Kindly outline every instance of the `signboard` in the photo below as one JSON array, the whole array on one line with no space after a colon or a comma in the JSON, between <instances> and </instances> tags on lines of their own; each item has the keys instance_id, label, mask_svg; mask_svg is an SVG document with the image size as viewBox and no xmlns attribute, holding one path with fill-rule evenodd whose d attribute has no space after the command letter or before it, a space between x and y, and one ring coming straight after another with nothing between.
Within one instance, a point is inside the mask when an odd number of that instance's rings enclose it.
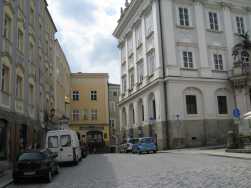
<instances>
[{"instance_id":1,"label":"signboard","mask_svg":"<svg viewBox=\"0 0 251 188\"><path fill-rule=\"evenodd\" d=\"M236 107L233 111L233 116L236 118L240 118L240 110L237 108Z\"/></svg>"}]
</instances>

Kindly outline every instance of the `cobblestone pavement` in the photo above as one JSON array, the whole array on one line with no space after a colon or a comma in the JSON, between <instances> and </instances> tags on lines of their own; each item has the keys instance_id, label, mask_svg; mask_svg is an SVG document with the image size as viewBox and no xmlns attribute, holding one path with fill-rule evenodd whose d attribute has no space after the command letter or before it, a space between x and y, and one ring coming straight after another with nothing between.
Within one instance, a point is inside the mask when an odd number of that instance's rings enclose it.
<instances>
[{"instance_id":1,"label":"cobblestone pavement","mask_svg":"<svg viewBox=\"0 0 251 188\"><path fill-rule=\"evenodd\" d=\"M185 188L202 188L206 187L213 188L251 188L251 163L247 160L218 157L195 154L184 154L162 153L156 154L139 155L127 154L113 154L91 155L86 158L77 166L62 168L59 175L55 177L52 183L48 184L44 183L36 184L31 183L18 185L10 185L9 188L19 187L20 188Z\"/></svg>"}]
</instances>

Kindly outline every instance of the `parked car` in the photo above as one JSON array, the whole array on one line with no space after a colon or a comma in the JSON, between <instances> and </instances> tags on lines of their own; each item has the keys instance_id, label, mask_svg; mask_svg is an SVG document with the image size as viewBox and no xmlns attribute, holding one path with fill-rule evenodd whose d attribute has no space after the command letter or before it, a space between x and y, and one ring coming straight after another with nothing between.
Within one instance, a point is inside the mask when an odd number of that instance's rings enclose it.
<instances>
[{"instance_id":1,"label":"parked car","mask_svg":"<svg viewBox=\"0 0 251 188\"><path fill-rule=\"evenodd\" d=\"M132 152L133 146L134 144L138 142L138 138L128 138L125 143L121 144L120 147L120 151L121 153L126 152L127 153Z\"/></svg>"},{"instance_id":2,"label":"parked car","mask_svg":"<svg viewBox=\"0 0 251 188\"><path fill-rule=\"evenodd\" d=\"M157 148L156 145L151 137L142 137L144 138L139 138L139 139L138 143L134 144L133 149L133 151L131 152L140 154L143 153L148 153L152 152L155 153L157 152Z\"/></svg>"},{"instance_id":3,"label":"parked car","mask_svg":"<svg viewBox=\"0 0 251 188\"><path fill-rule=\"evenodd\" d=\"M81 154L81 150L78 137L76 132L72 130L68 130L64 129L66 130L57 130L49 131L47 132L46 141L46 145L45 147L47 148L58 155L57 160L62 163L63 162L75 162L73 163L77 165L78 163L82 158Z\"/></svg>"},{"instance_id":4,"label":"parked car","mask_svg":"<svg viewBox=\"0 0 251 188\"><path fill-rule=\"evenodd\" d=\"M53 153L48 150L45 150L41 151L27 151L21 154L18 158L14 166L13 171L13 177L14 183L18 183L21 180L29 178L44 178L49 182L51 182L54 175L59 173L59 167L58 163L56 159L57 155Z\"/></svg>"}]
</instances>

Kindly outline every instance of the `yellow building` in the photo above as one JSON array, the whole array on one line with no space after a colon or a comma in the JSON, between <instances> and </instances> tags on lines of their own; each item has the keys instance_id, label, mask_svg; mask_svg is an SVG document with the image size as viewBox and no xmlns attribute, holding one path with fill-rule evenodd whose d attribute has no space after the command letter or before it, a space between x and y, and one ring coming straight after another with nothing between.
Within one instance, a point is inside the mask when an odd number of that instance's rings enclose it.
<instances>
[{"instance_id":1,"label":"yellow building","mask_svg":"<svg viewBox=\"0 0 251 188\"><path fill-rule=\"evenodd\" d=\"M95 146L95 148L107 146L109 145L109 120L108 97L108 74L102 73L72 73L71 76L71 90L72 94L71 105L71 115L70 127L80 133L82 141L86 143L90 146Z\"/></svg>"}]
</instances>

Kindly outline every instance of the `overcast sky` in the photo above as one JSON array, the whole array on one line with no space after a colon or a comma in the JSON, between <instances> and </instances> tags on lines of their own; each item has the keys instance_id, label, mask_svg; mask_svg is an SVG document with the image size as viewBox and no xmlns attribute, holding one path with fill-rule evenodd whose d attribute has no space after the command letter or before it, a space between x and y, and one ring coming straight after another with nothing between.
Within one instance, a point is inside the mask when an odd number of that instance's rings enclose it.
<instances>
[{"instance_id":1,"label":"overcast sky","mask_svg":"<svg viewBox=\"0 0 251 188\"><path fill-rule=\"evenodd\" d=\"M50 12L58 30L56 35L65 53L71 68L71 72L104 72L109 73L111 83L120 83L119 52L117 48L117 41L112 35L117 23L120 13L120 7L124 4L124 0L47 0Z\"/></svg>"}]
</instances>

